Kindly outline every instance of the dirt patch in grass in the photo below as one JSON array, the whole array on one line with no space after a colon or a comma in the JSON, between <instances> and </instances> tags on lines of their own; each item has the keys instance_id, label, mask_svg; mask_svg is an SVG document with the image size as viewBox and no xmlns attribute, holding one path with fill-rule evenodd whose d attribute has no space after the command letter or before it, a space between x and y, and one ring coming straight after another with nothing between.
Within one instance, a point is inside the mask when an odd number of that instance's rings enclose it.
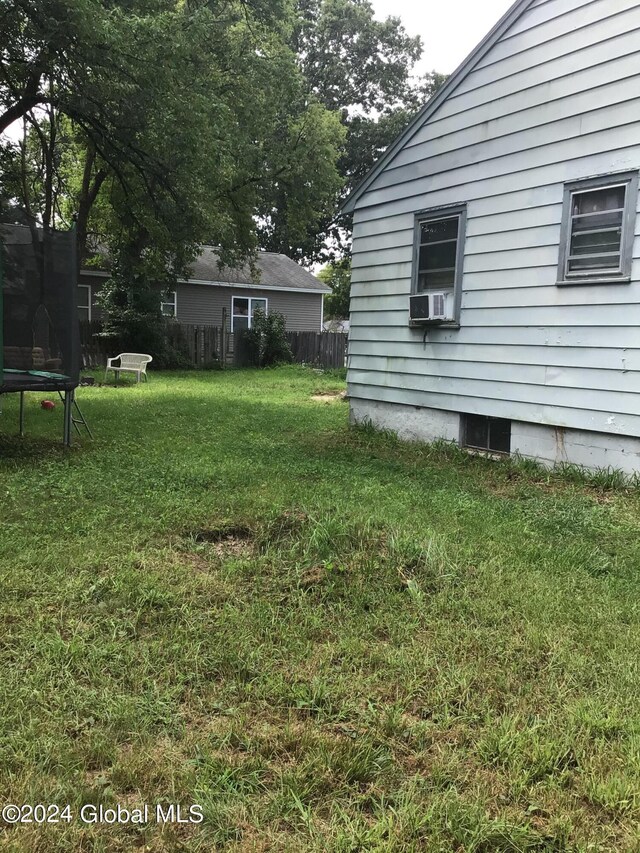
<instances>
[{"instance_id":1,"label":"dirt patch in grass","mask_svg":"<svg viewBox=\"0 0 640 853\"><path fill-rule=\"evenodd\" d=\"M254 531L247 526L239 524L240 525L227 525L206 529L201 529L193 532L192 536L196 543L201 543L216 544L221 542L236 541L241 541L245 542L254 538Z\"/></svg>"},{"instance_id":2,"label":"dirt patch in grass","mask_svg":"<svg viewBox=\"0 0 640 853\"><path fill-rule=\"evenodd\" d=\"M215 554L220 557L243 557L253 553L254 547L252 541L237 536L229 535L217 542L212 544L212 549Z\"/></svg>"},{"instance_id":3,"label":"dirt patch in grass","mask_svg":"<svg viewBox=\"0 0 640 853\"><path fill-rule=\"evenodd\" d=\"M256 535L255 531L247 525L241 524L231 524L207 528L203 528L192 532L189 536L191 540L200 545L207 545L207 555L213 554L219 557L241 557L249 555L254 552ZM206 555L194 555L198 564L207 562Z\"/></svg>"},{"instance_id":4,"label":"dirt patch in grass","mask_svg":"<svg viewBox=\"0 0 640 853\"><path fill-rule=\"evenodd\" d=\"M313 394L311 399L317 402L330 403L338 401L346 401L346 391L324 391Z\"/></svg>"},{"instance_id":5,"label":"dirt patch in grass","mask_svg":"<svg viewBox=\"0 0 640 853\"><path fill-rule=\"evenodd\" d=\"M209 572L211 568L211 562L206 557L199 553L187 552L180 552L180 561L181 563L189 566L198 572Z\"/></svg>"},{"instance_id":6,"label":"dirt patch in grass","mask_svg":"<svg viewBox=\"0 0 640 853\"><path fill-rule=\"evenodd\" d=\"M308 589L322 583L326 577L326 568L323 566L313 566L304 572L300 579L300 587L303 589Z\"/></svg>"}]
</instances>

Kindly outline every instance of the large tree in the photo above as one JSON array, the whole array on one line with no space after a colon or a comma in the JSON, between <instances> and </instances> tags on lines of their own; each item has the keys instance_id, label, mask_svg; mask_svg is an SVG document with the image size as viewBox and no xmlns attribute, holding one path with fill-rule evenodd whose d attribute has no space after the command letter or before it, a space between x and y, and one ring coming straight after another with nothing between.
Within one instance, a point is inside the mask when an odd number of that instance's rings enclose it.
<instances>
[{"instance_id":1,"label":"large tree","mask_svg":"<svg viewBox=\"0 0 640 853\"><path fill-rule=\"evenodd\" d=\"M0 0L0 36L2 63L0 78L0 129L21 116L26 121L26 134L12 153L22 171L21 197L28 214L47 228L57 213L76 211L80 246L84 249L90 229L100 226L111 242L135 244L136 248L186 262L199 242L218 243L229 261L243 257L255 246L255 215L266 210L274 185L292 179L300 188L297 220L313 216L319 199L335 194L339 181L335 166L344 131L316 99L309 98L287 40L291 29L281 0L57 0L44 4L37 0ZM312 169L315 180L304 182ZM42 146L43 158L34 150Z\"/></svg>"},{"instance_id":2,"label":"large tree","mask_svg":"<svg viewBox=\"0 0 640 853\"><path fill-rule=\"evenodd\" d=\"M412 70L422 51L420 37L408 35L398 18L390 17L383 21L375 19L373 6L369 0L297 0L297 21L291 37L291 46L295 51L310 94L340 119L346 134L345 148L339 163L342 185L332 198L327 198L324 208L317 211L316 226L291 232L290 223L295 217L297 184L275 187L272 209L260 222L259 238L264 248L282 252L305 262L333 259L347 252L350 240L350 221L335 221L339 203L369 170L379 156L405 126L416 111L441 84L444 78L434 72L421 79L412 78Z\"/></svg>"},{"instance_id":3,"label":"large tree","mask_svg":"<svg viewBox=\"0 0 640 853\"><path fill-rule=\"evenodd\" d=\"M341 181L336 165L345 133L338 118L310 93L289 43L292 23L281 0L54 0L49 5L36 0L0 0L0 41L3 61L0 79L0 128L21 117L24 131L19 141L5 142L0 151L4 168L0 198L20 201L20 214L32 226L55 227L76 221L80 259L85 261L96 247L107 247L112 267L111 281L104 291L105 306L118 330L152 329L159 321L159 296L152 283L170 285L186 270L202 242L218 245L223 261L230 264L249 257L256 246L256 217L267 220L279 187L296 187L288 225L292 238L317 226L319 214L338 193Z\"/></svg>"},{"instance_id":4,"label":"large tree","mask_svg":"<svg viewBox=\"0 0 640 853\"><path fill-rule=\"evenodd\" d=\"M326 295L324 299L324 316L328 319L345 319L349 317L349 311L351 276L351 259L348 255L339 260L329 263L318 272L317 277L331 289L331 294Z\"/></svg>"}]
</instances>

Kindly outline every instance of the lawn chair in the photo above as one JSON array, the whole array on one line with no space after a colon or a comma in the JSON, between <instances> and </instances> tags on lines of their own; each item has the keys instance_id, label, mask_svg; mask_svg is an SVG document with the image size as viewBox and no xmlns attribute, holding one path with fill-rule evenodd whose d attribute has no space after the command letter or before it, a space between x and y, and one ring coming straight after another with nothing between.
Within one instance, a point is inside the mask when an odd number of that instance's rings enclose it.
<instances>
[{"instance_id":1,"label":"lawn chair","mask_svg":"<svg viewBox=\"0 0 640 853\"><path fill-rule=\"evenodd\" d=\"M114 370L116 382L118 381L120 372L131 372L136 374L136 380L138 384L141 380L141 377L148 381L146 370L148 364L153 360L151 355L135 353L122 353L117 356L107 360L107 365L105 371L105 384L107 380L107 374L109 370ZM114 364L119 361L119 365Z\"/></svg>"}]
</instances>

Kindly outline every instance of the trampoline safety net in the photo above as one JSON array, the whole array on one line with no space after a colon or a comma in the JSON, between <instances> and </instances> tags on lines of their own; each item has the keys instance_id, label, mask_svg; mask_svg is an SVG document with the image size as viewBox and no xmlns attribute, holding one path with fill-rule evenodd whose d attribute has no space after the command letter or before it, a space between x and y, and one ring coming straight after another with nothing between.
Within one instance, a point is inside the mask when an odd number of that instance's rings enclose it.
<instances>
[{"instance_id":1,"label":"trampoline safety net","mask_svg":"<svg viewBox=\"0 0 640 853\"><path fill-rule=\"evenodd\" d=\"M45 231L16 225L0 225L0 364L1 374L0 394L12 391L71 390L78 386L80 362L75 232Z\"/></svg>"}]
</instances>

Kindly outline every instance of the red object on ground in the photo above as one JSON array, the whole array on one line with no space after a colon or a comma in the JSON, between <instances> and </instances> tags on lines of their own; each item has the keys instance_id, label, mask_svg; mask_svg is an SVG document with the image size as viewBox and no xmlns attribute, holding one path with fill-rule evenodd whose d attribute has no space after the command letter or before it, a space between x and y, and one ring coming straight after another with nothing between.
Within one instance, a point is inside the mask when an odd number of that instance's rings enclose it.
<instances>
[{"instance_id":1,"label":"red object on ground","mask_svg":"<svg viewBox=\"0 0 640 853\"><path fill-rule=\"evenodd\" d=\"M55 408L55 404L53 401L47 400L42 400L41 402L41 406L43 409L50 410Z\"/></svg>"}]
</instances>

